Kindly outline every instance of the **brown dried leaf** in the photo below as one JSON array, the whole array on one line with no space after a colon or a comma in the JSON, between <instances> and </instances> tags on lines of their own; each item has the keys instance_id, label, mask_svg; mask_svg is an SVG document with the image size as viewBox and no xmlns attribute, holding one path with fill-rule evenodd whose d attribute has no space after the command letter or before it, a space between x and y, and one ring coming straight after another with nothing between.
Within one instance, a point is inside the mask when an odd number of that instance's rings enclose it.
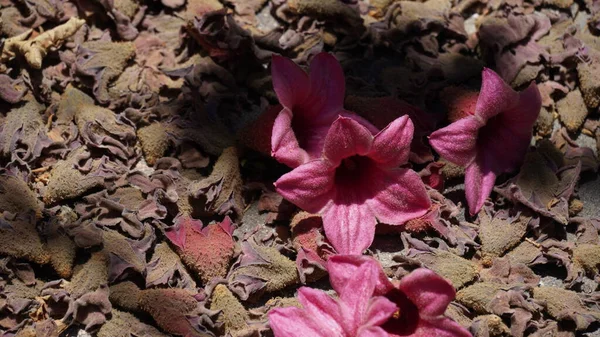
<instances>
[{"instance_id":1,"label":"brown dried leaf","mask_svg":"<svg viewBox=\"0 0 600 337\"><path fill-rule=\"evenodd\" d=\"M47 147L51 144L51 140L46 135L47 129L40 113L45 110L45 106L38 103L33 97L29 96L26 103L22 106L11 109L7 115L5 120L0 124L0 153L13 159L19 158L26 161L30 161L39 157L43 149ZM21 148L23 145L26 149Z\"/></svg>"},{"instance_id":2,"label":"brown dried leaf","mask_svg":"<svg viewBox=\"0 0 600 337\"><path fill-rule=\"evenodd\" d=\"M40 238L36 229L36 222L33 216L20 216L10 219L0 216L0 236L2 239L0 245L0 254L8 255L17 258L25 259L34 263L43 264L50 262L50 257Z\"/></svg>"},{"instance_id":3,"label":"brown dried leaf","mask_svg":"<svg viewBox=\"0 0 600 337\"><path fill-rule=\"evenodd\" d=\"M98 337L124 337L139 336L143 337L147 336L158 337L166 337L170 336L161 332L152 326L142 322L132 314L113 309L111 314L111 319L106 322L100 329L97 334Z\"/></svg>"}]
</instances>

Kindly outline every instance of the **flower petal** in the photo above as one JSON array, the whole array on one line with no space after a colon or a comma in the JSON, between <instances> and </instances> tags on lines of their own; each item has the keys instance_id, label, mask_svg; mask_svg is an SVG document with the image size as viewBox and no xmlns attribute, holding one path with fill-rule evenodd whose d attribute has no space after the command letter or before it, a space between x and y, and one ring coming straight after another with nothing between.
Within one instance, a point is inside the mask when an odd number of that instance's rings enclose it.
<instances>
[{"instance_id":1,"label":"flower petal","mask_svg":"<svg viewBox=\"0 0 600 337\"><path fill-rule=\"evenodd\" d=\"M455 291L453 286L443 278L432 271L424 268L420 268L415 270L403 278L402 278L398 287L417 307L419 312L419 317L429 317L433 318L444 315L448 305L455 298Z\"/></svg>"},{"instance_id":2,"label":"flower petal","mask_svg":"<svg viewBox=\"0 0 600 337\"><path fill-rule=\"evenodd\" d=\"M519 92L518 104L514 108L506 110L502 115L506 126L510 127L518 133L525 133L523 134L531 133L531 130L537 119L541 110L542 102L541 95L535 82L532 82L527 89Z\"/></svg>"},{"instance_id":3,"label":"flower petal","mask_svg":"<svg viewBox=\"0 0 600 337\"><path fill-rule=\"evenodd\" d=\"M372 326L367 328L359 330L359 332L356 337L389 337L389 334L384 330L380 327L376 326Z\"/></svg>"},{"instance_id":4,"label":"flower petal","mask_svg":"<svg viewBox=\"0 0 600 337\"><path fill-rule=\"evenodd\" d=\"M476 160L467 167L465 171L465 193L467 202L469 206L469 210L471 215L478 213L483 206L486 199L490 196L496 179L496 175L490 162L490 156L494 154L488 152L477 156Z\"/></svg>"},{"instance_id":5,"label":"flower petal","mask_svg":"<svg viewBox=\"0 0 600 337\"><path fill-rule=\"evenodd\" d=\"M339 254L362 254L371 244L374 238L375 232L376 221L375 217L367 205L362 203L357 203L351 195L348 199L338 195L334 201L325 208L322 212L323 221L325 233L327 238Z\"/></svg>"},{"instance_id":6,"label":"flower petal","mask_svg":"<svg viewBox=\"0 0 600 337\"><path fill-rule=\"evenodd\" d=\"M292 110L294 106L300 104L306 100L310 92L310 82L309 77L299 66L289 59L278 55L273 55L272 58L271 69L273 85L275 91L281 104L288 109Z\"/></svg>"},{"instance_id":7,"label":"flower petal","mask_svg":"<svg viewBox=\"0 0 600 337\"><path fill-rule=\"evenodd\" d=\"M311 62L310 69L310 96L309 100L313 107L312 111L318 112L319 115L327 115L334 114L343 109L343 105L345 92L345 81L343 69L337 59L333 55L323 52L316 55Z\"/></svg>"},{"instance_id":8,"label":"flower petal","mask_svg":"<svg viewBox=\"0 0 600 337\"><path fill-rule=\"evenodd\" d=\"M339 306L337 302L323 291L306 287L303 287L298 290L298 300L302 305L308 316L318 323L326 336L343 336L343 330L341 326L343 319L339 310Z\"/></svg>"},{"instance_id":9,"label":"flower petal","mask_svg":"<svg viewBox=\"0 0 600 337\"><path fill-rule=\"evenodd\" d=\"M368 265L373 269L378 271L375 275L373 279L376 283L374 293L376 295L383 295L393 288L393 286L385 274L379 262L371 257L360 255L332 255L327 261L327 268L331 285L336 292L340 293L344 286L350 279L360 277L358 273L359 268L363 265Z\"/></svg>"},{"instance_id":10,"label":"flower petal","mask_svg":"<svg viewBox=\"0 0 600 337\"><path fill-rule=\"evenodd\" d=\"M425 214L431 205L431 202L424 185L421 179L417 173L409 169L396 169L392 170L379 170L379 174L375 174L371 175L370 182L374 189L378 191L376 195L367 202L377 219L381 222L394 225L397 224L402 224L409 220L419 217Z\"/></svg>"},{"instance_id":11,"label":"flower petal","mask_svg":"<svg viewBox=\"0 0 600 337\"><path fill-rule=\"evenodd\" d=\"M410 152L410 146L412 141L414 130L414 125L408 116L402 116L393 121L377 134L374 138L372 147L368 156L374 160L383 168L390 168L399 166L407 163Z\"/></svg>"},{"instance_id":12,"label":"flower petal","mask_svg":"<svg viewBox=\"0 0 600 337\"><path fill-rule=\"evenodd\" d=\"M367 316L367 312L376 284L375 276L379 271L368 264L363 264L358 268L356 277L348 279L346 284L338 291L340 307L344 319L343 324L348 335L355 335L363 323Z\"/></svg>"},{"instance_id":13,"label":"flower petal","mask_svg":"<svg viewBox=\"0 0 600 337\"><path fill-rule=\"evenodd\" d=\"M384 323L398 310L398 306L394 303L385 297L381 296L372 297L366 319L362 326L378 326Z\"/></svg>"},{"instance_id":14,"label":"flower petal","mask_svg":"<svg viewBox=\"0 0 600 337\"><path fill-rule=\"evenodd\" d=\"M268 313L269 323L275 337L329 337L326 333L322 331L321 326L316 322L302 309L294 307L287 307L285 308L277 308L272 310Z\"/></svg>"},{"instance_id":15,"label":"flower petal","mask_svg":"<svg viewBox=\"0 0 600 337\"><path fill-rule=\"evenodd\" d=\"M339 116L347 117L355 120L359 123L364 126L374 135L376 135L380 130L370 122L361 116L351 111L345 110L341 110L343 111L338 112Z\"/></svg>"},{"instance_id":16,"label":"flower petal","mask_svg":"<svg viewBox=\"0 0 600 337\"><path fill-rule=\"evenodd\" d=\"M292 168L295 168L309 160L309 155L304 149L300 148L298 140L292 128L292 112L285 107L277 116L273 125L271 140L271 155L278 161Z\"/></svg>"},{"instance_id":17,"label":"flower petal","mask_svg":"<svg viewBox=\"0 0 600 337\"><path fill-rule=\"evenodd\" d=\"M497 115L518 103L519 99L518 93L513 90L500 76L490 69L484 68L482 75L482 87L476 104L475 115L485 120L487 120Z\"/></svg>"},{"instance_id":18,"label":"flower petal","mask_svg":"<svg viewBox=\"0 0 600 337\"><path fill-rule=\"evenodd\" d=\"M483 125L481 120L475 116L468 116L457 121L444 128L438 130L432 133L429 139L431 146L445 159L459 166L466 166L475 158L477 146L477 138L479 130Z\"/></svg>"},{"instance_id":19,"label":"flower petal","mask_svg":"<svg viewBox=\"0 0 600 337\"><path fill-rule=\"evenodd\" d=\"M333 194L334 180L334 170L328 161L320 159L314 160L300 166L279 178L274 184L278 193L288 200L304 210L313 213L319 213L324 206L329 202Z\"/></svg>"},{"instance_id":20,"label":"flower petal","mask_svg":"<svg viewBox=\"0 0 600 337\"><path fill-rule=\"evenodd\" d=\"M340 165L342 159L357 155L365 156L368 153L372 145L373 137L370 131L353 119L345 117L339 117L331 126L325 140L323 151L323 156L331 161L332 165L336 167Z\"/></svg>"}]
</instances>

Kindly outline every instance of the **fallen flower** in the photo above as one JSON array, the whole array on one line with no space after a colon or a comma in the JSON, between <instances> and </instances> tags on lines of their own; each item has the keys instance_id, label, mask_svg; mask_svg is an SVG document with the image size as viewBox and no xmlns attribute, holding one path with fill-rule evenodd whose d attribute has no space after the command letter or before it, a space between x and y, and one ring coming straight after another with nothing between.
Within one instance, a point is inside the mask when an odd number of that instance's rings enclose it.
<instances>
[{"instance_id":1,"label":"fallen flower","mask_svg":"<svg viewBox=\"0 0 600 337\"><path fill-rule=\"evenodd\" d=\"M322 215L326 237L340 254L361 254L373 241L377 220L389 224L399 225L426 213L431 203L424 185L418 175L410 169L397 168L407 162L414 128L408 116L402 116L391 123L374 137L367 128L351 118L339 117L332 125L324 141L323 158L309 162L282 176L275 184L277 191L285 198L310 213L318 213Z\"/></svg>"},{"instance_id":2,"label":"fallen flower","mask_svg":"<svg viewBox=\"0 0 600 337\"><path fill-rule=\"evenodd\" d=\"M274 55L272 59L272 73L274 89L283 108L276 117L273 127L271 142L271 154L276 160L293 168L316 158L320 157L326 135L331 125L339 115L352 118L369 129L374 135L378 130L363 118L343 109L345 86L344 73L338 61L331 55L327 53L319 53L312 61L309 75L289 59L280 56Z\"/></svg>"},{"instance_id":3,"label":"fallen flower","mask_svg":"<svg viewBox=\"0 0 600 337\"><path fill-rule=\"evenodd\" d=\"M335 255L328 260L328 268L332 286L339 296L336 300L320 290L303 287L298 290L298 299L304 308L290 307L273 309L269 313L269 323L276 337L299 336L411 336L416 337L433 336L446 337L471 336L469 332L444 315L448 305L455 295L453 287L444 279L427 269L417 269L396 284L389 281L378 262L370 257L351 255Z\"/></svg>"},{"instance_id":4,"label":"fallen flower","mask_svg":"<svg viewBox=\"0 0 600 337\"><path fill-rule=\"evenodd\" d=\"M532 128L539 114L541 107L541 96L534 82L524 91L517 93L500 78L495 72L487 68L483 71L482 87L474 111L470 111L469 115L433 133L430 137L430 144L445 159L457 165L466 166L465 179L466 198L471 215L478 213L484 202L491 193L497 175L517 169L522 162L530 143Z\"/></svg>"}]
</instances>

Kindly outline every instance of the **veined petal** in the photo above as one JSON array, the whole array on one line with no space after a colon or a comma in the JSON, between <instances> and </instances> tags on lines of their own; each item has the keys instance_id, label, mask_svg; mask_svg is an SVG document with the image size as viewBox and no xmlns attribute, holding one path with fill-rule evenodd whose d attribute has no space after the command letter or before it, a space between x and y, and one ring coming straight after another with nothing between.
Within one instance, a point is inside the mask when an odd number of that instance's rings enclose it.
<instances>
[{"instance_id":1,"label":"veined petal","mask_svg":"<svg viewBox=\"0 0 600 337\"><path fill-rule=\"evenodd\" d=\"M376 326L372 326L361 329L357 335L357 337L389 337L389 334L384 330L380 327Z\"/></svg>"},{"instance_id":2,"label":"veined petal","mask_svg":"<svg viewBox=\"0 0 600 337\"><path fill-rule=\"evenodd\" d=\"M541 95L535 82L532 82L528 88L518 93L518 104L514 107L503 112L502 117L504 124L512 129L517 133L525 133L523 134L531 133L531 130L537 119L541 110L542 102Z\"/></svg>"},{"instance_id":3,"label":"veined petal","mask_svg":"<svg viewBox=\"0 0 600 337\"><path fill-rule=\"evenodd\" d=\"M359 328L363 323L366 318L369 307L370 301L373 295L376 284L375 276L378 272L372 268L372 265L366 264L362 264L358 269L356 277L348 279L346 284L338 291L340 307L344 320L343 325L347 334L351 335L355 335Z\"/></svg>"},{"instance_id":4,"label":"veined petal","mask_svg":"<svg viewBox=\"0 0 600 337\"><path fill-rule=\"evenodd\" d=\"M339 116L347 117L355 120L359 123L364 126L374 135L376 135L380 130L370 122L361 116L351 111L345 110L343 110L339 112L338 113Z\"/></svg>"},{"instance_id":5,"label":"veined petal","mask_svg":"<svg viewBox=\"0 0 600 337\"><path fill-rule=\"evenodd\" d=\"M304 310L296 307L287 307L285 308L277 308L272 310L268 313L269 323L275 337L328 337L325 331L322 330L321 326L314 321L313 318L306 314Z\"/></svg>"},{"instance_id":6,"label":"veined petal","mask_svg":"<svg viewBox=\"0 0 600 337\"><path fill-rule=\"evenodd\" d=\"M431 205L431 202L424 185L421 179L417 173L409 169L396 169L392 170L379 170L378 174L372 174L370 181L374 189L378 190L377 194L371 199L366 201L379 221L389 224L402 224L409 220L416 218L425 214Z\"/></svg>"},{"instance_id":7,"label":"veined petal","mask_svg":"<svg viewBox=\"0 0 600 337\"><path fill-rule=\"evenodd\" d=\"M327 261L327 268L331 285L336 292L340 293L346 283L353 278L360 278L358 271L361 266L365 265L369 265L371 269L378 271L374 275L373 280L376 282L375 287L374 294L378 296L386 293L393 288L393 286L385 274L379 262L371 257L360 255L341 255L337 254L330 257Z\"/></svg>"},{"instance_id":8,"label":"veined petal","mask_svg":"<svg viewBox=\"0 0 600 337\"><path fill-rule=\"evenodd\" d=\"M278 115L275 120L272 131L271 142L271 155L278 161L292 168L295 168L309 160L309 155L304 149L300 148L298 140L292 128L292 112L285 107Z\"/></svg>"},{"instance_id":9,"label":"veined petal","mask_svg":"<svg viewBox=\"0 0 600 337\"><path fill-rule=\"evenodd\" d=\"M310 110L322 115L338 114L336 113L343 109L343 105L345 92L345 80L343 70L337 59L333 55L323 52L316 55L311 62L310 69L310 96L308 100L314 107Z\"/></svg>"},{"instance_id":10,"label":"veined petal","mask_svg":"<svg viewBox=\"0 0 600 337\"><path fill-rule=\"evenodd\" d=\"M363 326L379 326L386 322L398 309L397 305L388 299L382 296L377 296L372 298L370 303L365 322L364 321Z\"/></svg>"},{"instance_id":11,"label":"veined petal","mask_svg":"<svg viewBox=\"0 0 600 337\"><path fill-rule=\"evenodd\" d=\"M344 322L340 312L338 303L323 291L306 287L303 287L298 290L298 300L302 305L308 316L318 323L326 336L343 336L343 329L340 323Z\"/></svg>"},{"instance_id":12,"label":"veined petal","mask_svg":"<svg viewBox=\"0 0 600 337\"><path fill-rule=\"evenodd\" d=\"M368 156L378 163L381 168L390 168L397 167L408 162L409 154L414 131L414 125L408 116L402 116L393 121L376 135L375 135L371 149Z\"/></svg>"},{"instance_id":13,"label":"veined petal","mask_svg":"<svg viewBox=\"0 0 600 337\"><path fill-rule=\"evenodd\" d=\"M490 165L487 154L478 155L478 157L465 169L465 189L466 199L469 206L469 210L471 215L478 213L483 206L484 202L490 195L494 185L496 177L496 174Z\"/></svg>"},{"instance_id":14,"label":"veined petal","mask_svg":"<svg viewBox=\"0 0 600 337\"><path fill-rule=\"evenodd\" d=\"M322 214L325 233L327 238L339 254L362 254L371 244L374 238L375 232L376 221L375 217L366 204L362 203L358 203L352 198L344 199L343 196L336 196L334 200L323 210Z\"/></svg>"},{"instance_id":15,"label":"veined petal","mask_svg":"<svg viewBox=\"0 0 600 337\"><path fill-rule=\"evenodd\" d=\"M477 142L477 138L479 130L483 125L481 119L475 116L468 116L457 121L444 128L438 130L432 133L429 139L431 146L445 159L459 166L466 166L476 157Z\"/></svg>"},{"instance_id":16,"label":"veined petal","mask_svg":"<svg viewBox=\"0 0 600 337\"><path fill-rule=\"evenodd\" d=\"M370 150L373 139L371 132L366 128L353 119L345 117L339 117L331 126L325 140L323 151L323 156L329 160L333 166L339 166L342 160L349 157L357 155L365 156Z\"/></svg>"},{"instance_id":17,"label":"veined petal","mask_svg":"<svg viewBox=\"0 0 600 337\"><path fill-rule=\"evenodd\" d=\"M300 166L279 178L275 183L276 190L286 199L293 203L304 210L313 213L319 213L323 207L327 205L334 193L334 177L335 169L331 166L329 162L323 159L317 159L309 162Z\"/></svg>"},{"instance_id":18,"label":"veined petal","mask_svg":"<svg viewBox=\"0 0 600 337\"><path fill-rule=\"evenodd\" d=\"M475 115L485 120L489 119L516 105L519 101L519 94L510 87L500 76L490 69L484 68L482 75L482 85L475 109Z\"/></svg>"},{"instance_id":19,"label":"veined petal","mask_svg":"<svg viewBox=\"0 0 600 337\"><path fill-rule=\"evenodd\" d=\"M419 316L424 317L435 317L444 315L448 305L455 298L455 291L453 287L450 283L434 272L425 268L421 268L415 270L400 280L399 288L417 307L419 312Z\"/></svg>"},{"instance_id":20,"label":"veined petal","mask_svg":"<svg viewBox=\"0 0 600 337\"><path fill-rule=\"evenodd\" d=\"M271 68L273 85L275 91L281 104L285 107L291 110L295 106L305 101L309 95L310 91L310 83L309 76L297 65L289 59L278 55L273 55L272 58Z\"/></svg>"}]
</instances>

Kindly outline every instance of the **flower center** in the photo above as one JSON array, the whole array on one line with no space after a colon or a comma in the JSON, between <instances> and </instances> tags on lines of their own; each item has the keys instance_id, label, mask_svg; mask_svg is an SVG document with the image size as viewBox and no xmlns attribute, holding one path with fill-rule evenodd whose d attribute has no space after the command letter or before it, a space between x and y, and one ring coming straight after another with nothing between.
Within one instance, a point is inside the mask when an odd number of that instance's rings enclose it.
<instances>
[{"instance_id":1,"label":"flower center","mask_svg":"<svg viewBox=\"0 0 600 337\"><path fill-rule=\"evenodd\" d=\"M356 155L343 159L341 163L336 170L335 178L336 184L346 184L354 182L355 183L359 182L364 175L368 172L369 168L373 165L373 161L369 158L364 156L360 156Z\"/></svg>"},{"instance_id":2,"label":"flower center","mask_svg":"<svg viewBox=\"0 0 600 337\"><path fill-rule=\"evenodd\" d=\"M419 310L417 306L401 291L394 289L385 296L398 306L398 310L391 316L389 320L382 325L383 329L394 336L408 336L414 333L418 326L419 322Z\"/></svg>"}]
</instances>

